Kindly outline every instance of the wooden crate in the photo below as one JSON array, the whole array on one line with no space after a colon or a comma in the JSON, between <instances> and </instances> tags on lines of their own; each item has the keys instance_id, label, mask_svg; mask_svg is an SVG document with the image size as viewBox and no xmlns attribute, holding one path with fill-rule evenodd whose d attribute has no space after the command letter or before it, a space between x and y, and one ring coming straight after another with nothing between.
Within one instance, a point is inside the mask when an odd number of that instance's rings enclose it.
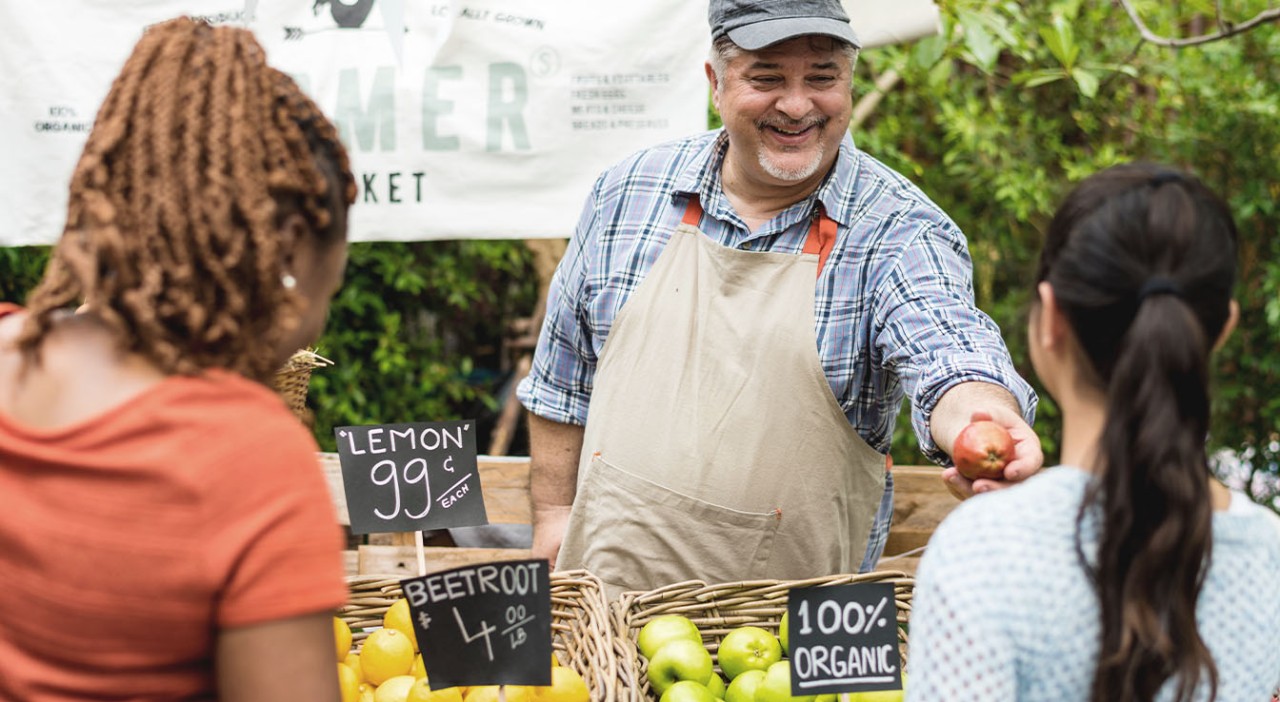
<instances>
[{"instance_id":1,"label":"wooden crate","mask_svg":"<svg viewBox=\"0 0 1280 702\"><path fill-rule=\"evenodd\" d=\"M899 570L914 576L924 547L938 525L960 502L947 488L941 477L942 468L935 466L893 466L892 471L895 484L894 511L884 552L878 567L885 570Z\"/></svg>"}]
</instances>

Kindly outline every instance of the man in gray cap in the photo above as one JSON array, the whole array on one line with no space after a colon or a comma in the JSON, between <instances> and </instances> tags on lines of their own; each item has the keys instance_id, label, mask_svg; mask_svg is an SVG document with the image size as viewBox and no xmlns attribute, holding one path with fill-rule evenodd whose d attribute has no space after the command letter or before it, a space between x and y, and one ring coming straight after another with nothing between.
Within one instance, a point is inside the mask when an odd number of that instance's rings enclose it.
<instances>
[{"instance_id":1,"label":"man in gray cap","mask_svg":"<svg viewBox=\"0 0 1280 702\"><path fill-rule=\"evenodd\" d=\"M884 545L893 499L885 461L903 394L911 397L913 422L922 449L945 464L959 431L975 417L991 417L1012 430L1017 451L1002 480L967 481L950 467L943 476L957 493L991 490L1024 479L1040 469L1042 452L1030 426L1036 398L1014 369L996 325L973 304L971 264L961 230L915 186L854 146L848 131L852 109L851 80L859 43L838 0L710 0L713 51L706 69L724 128L648 149L604 172L591 192L576 232L554 278L533 369L518 391L530 415L534 520L533 554L556 561L558 569L585 567L603 579L609 590L648 589L688 579L725 582L763 578L792 579L873 569Z\"/></svg>"}]
</instances>

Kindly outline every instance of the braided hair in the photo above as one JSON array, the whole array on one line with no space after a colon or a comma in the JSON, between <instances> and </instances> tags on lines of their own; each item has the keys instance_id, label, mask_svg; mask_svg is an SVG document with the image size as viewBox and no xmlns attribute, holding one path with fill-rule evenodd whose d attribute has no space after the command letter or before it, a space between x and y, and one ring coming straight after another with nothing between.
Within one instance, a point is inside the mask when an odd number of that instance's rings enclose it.
<instances>
[{"instance_id":1,"label":"braided hair","mask_svg":"<svg viewBox=\"0 0 1280 702\"><path fill-rule=\"evenodd\" d=\"M318 246L346 243L339 216L355 201L356 188L345 151L332 124L288 76L267 65L264 51L249 31L180 17L148 28L112 84L71 179L66 225L44 276L26 301L30 315L17 343L38 361L38 349L63 310L85 299L122 349L143 356L167 374L190 374L216 366L265 382L276 370L279 343L297 323L301 299L281 283L285 255L278 231L286 216L301 214Z\"/></svg>"}]
</instances>

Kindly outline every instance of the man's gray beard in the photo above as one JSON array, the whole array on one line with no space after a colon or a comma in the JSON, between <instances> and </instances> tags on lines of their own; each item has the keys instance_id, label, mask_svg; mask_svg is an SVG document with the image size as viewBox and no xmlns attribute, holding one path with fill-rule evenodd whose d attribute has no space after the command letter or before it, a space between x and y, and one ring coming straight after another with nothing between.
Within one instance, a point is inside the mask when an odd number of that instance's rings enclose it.
<instances>
[{"instance_id":1,"label":"man's gray beard","mask_svg":"<svg viewBox=\"0 0 1280 702\"><path fill-rule=\"evenodd\" d=\"M770 153L764 145L760 146L757 154L758 160L763 169L772 177L789 182L798 182L809 178L815 174L822 162L825 152L825 145L819 142L817 151L810 163L795 169L785 169L770 160Z\"/></svg>"}]
</instances>

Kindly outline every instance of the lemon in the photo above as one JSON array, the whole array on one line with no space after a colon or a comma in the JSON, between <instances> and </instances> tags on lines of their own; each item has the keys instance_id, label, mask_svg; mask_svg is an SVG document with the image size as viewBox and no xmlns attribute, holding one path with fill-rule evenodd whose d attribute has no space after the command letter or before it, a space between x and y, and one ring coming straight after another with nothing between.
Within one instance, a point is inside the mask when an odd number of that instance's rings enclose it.
<instances>
[{"instance_id":1,"label":"lemon","mask_svg":"<svg viewBox=\"0 0 1280 702\"><path fill-rule=\"evenodd\" d=\"M340 618L335 616L334 623L335 641L338 661L343 661L351 650L353 637L352 632L348 624Z\"/></svg>"},{"instance_id":2,"label":"lemon","mask_svg":"<svg viewBox=\"0 0 1280 702\"><path fill-rule=\"evenodd\" d=\"M366 640L360 651L360 663L365 680L379 686L389 679L398 676L413 677L408 674L414 662L414 654L412 645L404 634L395 629L384 628L373 631Z\"/></svg>"},{"instance_id":3,"label":"lemon","mask_svg":"<svg viewBox=\"0 0 1280 702\"><path fill-rule=\"evenodd\" d=\"M464 698L464 702L498 702L498 686L492 685L470 687ZM505 691L506 702L535 702L534 694L537 688L526 686L520 686L508 685Z\"/></svg>"},{"instance_id":4,"label":"lemon","mask_svg":"<svg viewBox=\"0 0 1280 702\"><path fill-rule=\"evenodd\" d=\"M353 651L348 653L342 661L342 663L349 667L354 672L361 683L365 683L365 680L360 662L359 654Z\"/></svg>"},{"instance_id":5,"label":"lemon","mask_svg":"<svg viewBox=\"0 0 1280 702\"><path fill-rule=\"evenodd\" d=\"M369 689L362 689L359 696L358 702L375 702L374 693L374 688L369 686Z\"/></svg>"},{"instance_id":6,"label":"lemon","mask_svg":"<svg viewBox=\"0 0 1280 702\"><path fill-rule=\"evenodd\" d=\"M589 690L583 678L574 670L566 667L554 667L551 672L552 676L551 686L532 688L534 692L534 702L589 702L590 698Z\"/></svg>"},{"instance_id":7,"label":"lemon","mask_svg":"<svg viewBox=\"0 0 1280 702\"><path fill-rule=\"evenodd\" d=\"M427 674L422 656L419 653L415 658L410 670L409 674L419 679L427 677Z\"/></svg>"},{"instance_id":8,"label":"lemon","mask_svg":"<svg viewBox=\"0 0 1280 702\"><path fill-rule=\"evenodd\" d=\"M410 691L416 681L411 675L400 675L393 677L378 685L374 694L374 702L406 702Z\"/></svg>"},{"instance_id":9,"label":"lemon","mask_svg":"<svg viewBox=\"0 0 1280 702\"><path fill-rule=\"evenodd\" d=\"M463 702L463 697L459 687L452 687L440 690L431 690L427 678L421 678L416 680L408 695L407 702Z\"/></svg>"},{"instance_id":10,"label":"lemon","mask_svg":"<svg viewBox=\"0 0 1280 702\"><path fill-rule=\"evenodd\" d=\"M556 667L561 666L557 656L556 651L552 651L551 657L551 661L552 667Z\"/></svg>"},{"instance_id":11,"label":"lemon","mask_svg":"<svg viewBox=\"0 0 1280 702\"><path fill-rule=\"evenodd\" d=\"M358 702L360 691L360 681L358 675L348 666L342 663L337 663L337 669L338 679L342 702Z\"/></svg>"},{"instance_id":12,"label":"lemon","mask_svg":"<svg viewBox=\"0 0 1280 702\"><path fill-rule=\"evenodd\" d=\"M384 616L383 625L386 628L396 629L408 637L412 644L415 652L419 650L415 632L412 623L408 600L403 598L396 601L388 610Z\"/></svg>"}]
</instances>

